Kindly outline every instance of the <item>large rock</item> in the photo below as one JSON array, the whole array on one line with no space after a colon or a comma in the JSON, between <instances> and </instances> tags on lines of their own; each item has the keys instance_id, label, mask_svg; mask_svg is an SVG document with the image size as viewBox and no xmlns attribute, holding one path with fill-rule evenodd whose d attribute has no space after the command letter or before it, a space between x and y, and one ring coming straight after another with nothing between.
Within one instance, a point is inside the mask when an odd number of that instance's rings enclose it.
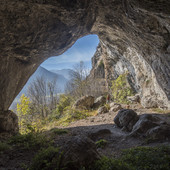
<instances>
[{"instance_id":1,"label":"large rock","mask_svg":"<svg viewBox=\"0 0 170 170\"><path fill-rule=\"evenodd\" d=\"M163 124L159 124L161 125L152 128L148 130L145 136L152 141L157 141L162 140L160 141L164 140L162 141L170 140L170 125Z\"/></svg>"},{"instance_id":2,"label":"large rock","mask_svg":"<svg viewBox=\"0 0 170 170\"><path fill-rule=\"evenodd\" d=\"M122 128L124 129L122 130L130 131L134 128L133 127L138 120L139 118L137 114L137 113L130 109L124 109L120 110L114 119L115 124L119 127Z\"/></svg>"},{"instance_id":3,"label":"large rock","mask_svg":"<svg viewBox=\"0 0 170 170\"><path fill-rule=\"evenodd\" d=\"M130 135L130 136L137 137L145 137L147 139L155 141L156 140L169 140L170 138L170 125L167 124L167 123L157 116L155 115L145 114L140 116L138 121L137 122L133 127L132 132Z\"/></svg>"},{"instance_id":4,"label":"large rock","mask_svg":"<svg viewBox=\"0 0 170 170\"><path fill-rule=\"evenodd\" d=\"M74 105L73 104L73 108L78 109L91 109L94 103L94 97L92 96L84 96L82 97L76 101Z\"/></svg>"},{"instance_id":5,"label":"large rock","mask_svg":"<svg viewBox=\"0 0 170 170\"><path fill-rule=\"evenodd\" d=\"M18 133L19 129L18 126L18 118L15 113L11 112L13 111L7 110L9 111L0 112L0 132L8 132L14 134Z\"/></svg>"},{"instance_id":6,"label":"large rock","mask_svg":"<svg viewBox=\"0 0 170 170\"><path fill-rule=\"evenodd\" d=\"M94 106L94 108L98 108L100 106L104 105L106 102L106 98L103 96L98 97L94 102L93 108Z\"/></svg>"},{"instance_id":7,"label":"large rock","mask_svg":"<svg viewBox=\"0 0 170 170\"><path fill-rule=\"evenodd\" d=\"M64 157L63 161L66 165L67 163L67 170L78 170L81 168L79 167L84 167L88 168L91 165L98 159L101 157L97 151L95 143L89 138L80 136L76 136L71 138L69 138L67 142L63 145L61 149L63 152Z\"/></svg>"},{"instance_id":8,"label":"large rock","mask_svg":"<svg viewBox=\"0 0 170 170\"><path fill-rule=\"evenodd\" d=\"M139 117L139 119L133 127L132 132L132 134L136 135L139 134L144 134L150 129L155 127L159 125L159 123L160 119L154 116L146 114L142 115Z\"/></svg>"}]
</instances>

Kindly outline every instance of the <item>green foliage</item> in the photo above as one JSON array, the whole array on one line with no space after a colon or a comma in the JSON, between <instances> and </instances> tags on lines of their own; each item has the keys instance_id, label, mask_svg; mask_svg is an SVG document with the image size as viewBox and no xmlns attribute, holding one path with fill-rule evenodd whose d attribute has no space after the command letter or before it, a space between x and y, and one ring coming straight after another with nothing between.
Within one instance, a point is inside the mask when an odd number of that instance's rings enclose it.
<instances>
[{"instance_id":1,"label":"green foliage","mask_svg":"<svg viewBox=\"0 0 170 170\"><path fill-rule=\"evenodd\" d=\"M72 98L70 96L62 94L61 96L60 94L60 98L59 103L55 112L54 113L56 116L56 118L59 118L62 114L65 108L69 106L70 106L71 102L72 102Z\"/></svg>"},{"instance_id":2,"label":"green foliage","mask_svg":"<svg viewBox=\"0 0 170 170\"><path fill-rule=\"evenodd\" d=\"M101 139L95 143L98 149L99 148L104 148L106 146L107 142L105 139Z\"/></svg>"},{"instance_id":3,"label":"green foliage","mask_svg":"<svg viewBox=\"0 0 170 170\"><path fill-rule=\"evenodd\" d=\"M124 162L123 162L120 160L113 159L105 157L102 157L100 160L96 161L96 162L93 167L90 168L90 170L134 170L134 169Z\"/></svg>"},{"instance_id":4,"label":"green foliage","mask_svg":"<svg viewBox=\"0 0 170 170\"><path fill-rule=\"evenodd\" d=\"M103 60L100 60L100 62L98 66L99 68L103 68L104 66Z\"/></svg>"},{"instance_id":5,"label":"green foliage","mask_svg":"<svg viewBox=\"0 0 170 170\"><path fill-rule=\"evenodd\" d=\"M19 121L18 121L19 123L20 133L25 134L23 133L27 133L28 129L27 127L29 120L29 119L31 112L30 107L30 103L31 103L28 97L26 97L23 93L22 96L20 98L20 103L17 103L17 112Z\"/></svg>"},{"instance_id":6,"label":"green foliage","mask_svg":"<svg viewBox=\"0 0 170 170\"><path fill-rule=\"evenodd\" d=\"M119 75L119 76L116 80L112 81L112 85L111 90L112 88L112 94L115 102L122 103L128 103L127 96L131 96L134 95L133 92L132 88L128 85L127 81L127 77L128 73L126 73Z\"/></svg>"},{"instance_id":7,"label":"green foliage","mask_svg":"<svg viewBox=\"0 0 170 170\"><path fill-rule=\"evenodd\" d=\"M1 153L10 149L11 148L9 144L2 142L0 142L0 153Z\"/></svg>"},{"instance_id":8,"label":"green foliage","mask_svg":"<svg viewBox=\"0 0 170 170\"><path fill-rule=\"evenodd\" d=\"M62 116L58 121L57 124L58 122L57 126L58 125L68 126L68 124L77 120L84 119L90 116L94 116L96 113L96 111L81 110L70 108L72 107L67 107L64 111L63 115Z\"/></svg>"},{"instance_id":9,"label":"green foliage","mask_svg":"<svg viewBox=\"0 0 170 170\"><path fill-rule=\"evenodd\" d=\"M170 146L160 146L158 147L138 147L124 150L122 155L118 158L117 159L113 158L103 157L99 160L95 162L93 166L87 169L88 170L170 170Z\"/></svg>"},{"instance_id":10,"label":"green foliage","mask_svg":"<svg viewBox=\"0 0 170 170\"><path fill-rule=\"evenodd\" d=\"M170 147L166 146L163 146L159 147L139 147L125 150L122 157L121 158L122 161L134 167L135 170L169 170L170 168Z\"/></svg>"},{"instance_id":11,"label":"green foliage","mask_svg":"<svg viewBox=\"0 0 170 170\"><path fill-rule=\"evenodd\" d=\"M103 105L108 109L106 110L110 110L110 105L108 104Z\"/></svg>"},{"instance_id":12,"label":"green foliage","mask_svg":"<svg viewBox=\"0 0 170 170\"><path fill-rule=\"evenodd\" d=\"M53 132L52 133L56 134L54 135L60 135L69 133L68 132L68 130L55 128L50 130Z\"/></svg>"},{"instance_id":13,"label":"green foliage","mask_svg":"<svg viewBox=\"0 0 170 170\"><path fill-rule=\"evenodd\" d=\"M52 141L43 135L39 133L29 133L27 134L22 134L24 135L19 134L10 138L8 142L10 144L14 144L18 146L20 146L26 149L35 148L40 148L51 144Z\"/></svg>"},{"instance_id":14,"label":"green foliage","mask_svg":"<svg viewBox=\"0 0 170 170\"><path fill-rule=\"evenodd\" d=\"M32 164L30 170L50 170L48 169L62 170L61 165L62 158L62 154L59 150L59 149L51 146L45 149L43 149L40 151L38 153L33 159Z\"/></svg>"}]
</instances>

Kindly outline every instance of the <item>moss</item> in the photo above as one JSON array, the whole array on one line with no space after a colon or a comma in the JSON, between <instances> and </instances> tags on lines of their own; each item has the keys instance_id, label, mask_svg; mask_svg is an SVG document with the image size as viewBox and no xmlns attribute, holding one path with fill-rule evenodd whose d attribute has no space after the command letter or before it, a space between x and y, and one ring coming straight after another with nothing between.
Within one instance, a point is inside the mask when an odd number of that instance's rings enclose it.
<instances>
[{"instance_id":1,"label":"moss","mask_svg":"<svg viewBox=\"0 0 170 170\"><path fill-rule=\"evenodd\" d=\"M108 143L105 139L101 139L95 143L98 149L99 148L104 148L107 144Z\"/></svg>"}]
</instances>

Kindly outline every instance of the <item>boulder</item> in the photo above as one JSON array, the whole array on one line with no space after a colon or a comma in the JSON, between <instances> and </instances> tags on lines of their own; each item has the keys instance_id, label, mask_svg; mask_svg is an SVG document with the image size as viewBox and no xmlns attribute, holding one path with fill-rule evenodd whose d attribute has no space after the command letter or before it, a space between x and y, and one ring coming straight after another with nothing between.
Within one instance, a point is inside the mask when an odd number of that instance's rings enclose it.
<instances>
[{"instance_id":1,"label":"boulder","mask_svg":"<svg viewBox=\"0 0 170 170\"><path fill-rule=\"evenodd\" d=\"M139 103L140 102L140 98L139 94L134 95L136 96L127 96L127 98L130 102L135 103Z\"/></svg>"},{"instance_id":2,"label":"boulder","mask_svg":"<svg viewBox=\"0 0 170 170\"><path fill-rule=\"evenodd\" d=\"M1 112L0 113L0 132L8 132L14 134L18 133L19 129L18 124L18 119L17 115L13 112L9 110Z\"/></svg>"},{"instance_id":3,"label":"boulder","mask_svg":"<svg viewBox=\"0 0 170 170\"><path fill-rule=\"evenodd\" d=\"M74 105L73 104L73 108L78 109L91 109L94 103L94 97L92 96L84 96L82 97L76 101Z\"/></svg>"},{"instance_id":4,"label":"boulder","mask_svg":"<svg viewBox=\"0 0 170 170\"><path fill-rule=\"evenodd\" d=\"M93 108L94 106L94 108L98 108L100 106L104 105L106 102L106 98L103 96L98 97L94 102Z\"/></svg>"},{"instance_id":5,"label":"boulder","mask_svg":"<svg viewBox=\"0 0 170 170\"><path fill-rule=\"evenodd\" d=\"M153 128L159 125L157 121L154 121L154 117L153 119L152 115L147 115L147 114L145 115L141 115L139 118L139 119L133 127L132 132L133 136L140 134L142 134L146 133L149 129Z\"/></svg>"},{"instance_id":6,"label":"boulder","mask_svg":"<svg viewBox=\"0 0 170 170\"><path fill-rule=\"evenodd\" d=\"M160 126L157 126L153 128L148 130L146 134L146 137L151 140L155 141L156 140L170 140L170 125L161 124Z\"/></svg>"},{"instance_id":7,"label":"boulder","mask_svg":"<svg viewBox=\"0 0 170 170\"><path fill-rule=\"evenodd\" d=\"M158 116L146 114L144 114L140 116L139 119L133 127L132 132L130 135L133 136L144 136L150 138L157 138L157 140L160 136L160 139L166 138L169 130L167 129L169 129L169 125L166 124L166 122L162 121ZM160 133L162 134L159 134Z\"/></svg>"},{"instance_id":8,"label":"boulder","mask_svg":"<svg viewBox=\"0 0 170 170\"><path fill-rule=\"evenodd\" d=\"M112 112L116 112L122 109L122 106L119 104L115 103L111 103L110 106L110 110L108 111Z\"/></svg>"},{"instance_id":9,"label":"boulder","mask_svg":"<svg viewBox=\"0 0 170 170\"><path fill-rule=\"evenodd\" d=\"M108 109L104 106L100 107L98 110L98 114L101 114L109 112L108 111Z\"/></svg>"},{"instance_id":10,"label":"boulder","mask_svg":"<svg viewBox=\"0 0 170 170\"><path fill-rule=\"evenodd\" d=\"M97 151L95 143L89 138L84 136L76 136L71 138L69 138L67 142L63 145L61 149L63 153L63 162L66 164L67 170L77 170L81 167L85 167L88 168L88 166L92 165L94 162L95 161L101 157Z\"/></svg>"},{"instance_id":11,"label":"boulder","mask_svg":"<svg viewBox=\"0 0 170 170\"><path fill-rule=\"evenodd\" d=\"M133 127L138 120L139 118L136 112L130 109L124 109L120 110L114 119L115 124L119 127L122 128L127 131L131 131L133 128Z\"/></svg>"}]
</instances>

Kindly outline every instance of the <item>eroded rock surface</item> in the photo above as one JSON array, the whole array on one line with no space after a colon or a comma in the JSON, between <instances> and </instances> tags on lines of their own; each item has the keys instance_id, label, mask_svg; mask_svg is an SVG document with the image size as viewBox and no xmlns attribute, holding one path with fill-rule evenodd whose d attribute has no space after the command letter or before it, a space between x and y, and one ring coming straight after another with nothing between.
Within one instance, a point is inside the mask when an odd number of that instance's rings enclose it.
<instances>
[{"instance_id":1,"label":"eroded rock surface","mask_svg":"<svg viewBox=\"0 0 170 170\"><path fill-rule=\"evenodd\" d=\"M170 100L170 20L169 18L170 14L170 2L166 0L121 0L92 0L75 0L71 1L65 0L32 0L28 1L12 0L0 1L0 79L0 110L7 110L12 102L26 82L40 64L46 59L51 56L62 54L66 50L73 45L76 40L81 37L88 34L97 34L101 41L103 53L108 56L107 62L114 62L112 70L108 70L106 77L110 75L109 71L113 72L118 75L128 69L131 74L131 79L134 86L137 91L141 92L141 104L147 107L158 106L166 108L170 108L169 100Z\"/></svg>"},{"instance_id":2,"label":"eroded rock surface","mask_svg":"<svg viewBox=\"0 0 170 170\"><path fill-rule=\"evenodd\" d=\"M19 130L18 125L18 118L16 114L11 111L3 111L5 112L0 112L0 132L8 132L14 134L18 133Z\"/></svg>"}]
</instances>

